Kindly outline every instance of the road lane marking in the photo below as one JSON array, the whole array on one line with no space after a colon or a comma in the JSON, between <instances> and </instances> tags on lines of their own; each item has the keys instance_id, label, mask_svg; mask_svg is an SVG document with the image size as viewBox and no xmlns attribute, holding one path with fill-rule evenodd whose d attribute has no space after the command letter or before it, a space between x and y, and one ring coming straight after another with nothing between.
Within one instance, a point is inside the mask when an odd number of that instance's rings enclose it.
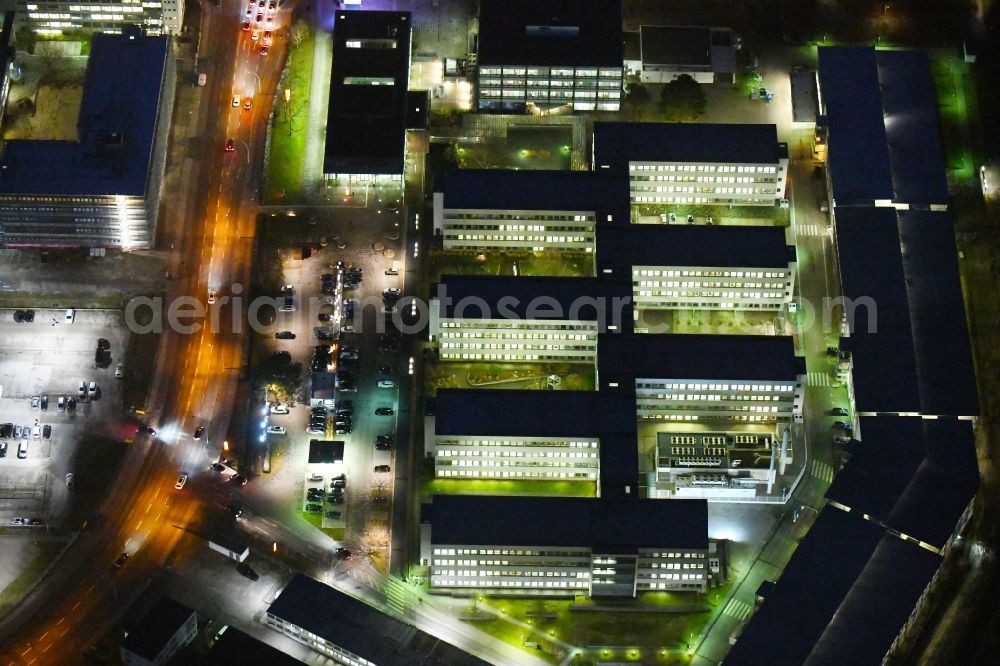
<instances>
[{"instance_id":1,"label":"road lane marking","mask_svg":"<svg viewBox=\"0 0 1000 666\"><path fill-rule=\"evenodd\" d=\"M150 502L147 507L146 511L144 512L148 514L151 509L152 505L152 502Z\"/></svg>"},{"instance_id":2,"label":"road lane marking","mask_svg":"<svg viewBox=\"0 0 1000 666\"><path fill-rule=\"evenodd\" d=\"M54 644L50 644L48 645L42 649L42 653L44 653L48 651L53 645Z\"/></svg>"},{"instance_id":3,"label":"road lane marking","mask_svg":"<svg viewBox=\"0 0 1000 666\"><path fill-rule=\"evenodd\" d=\"M141 520L140 520L135 529L137 531L139 530L141 526L143 521Z\"/></svg>"},{"instance_id":4,"label":"road lane marking","mask_svg":"<svg viewBox=\"0 0 1000 666\"><path fill-rule=\"evenodd\" d=\"M81 604L81 602L79 600L72 608L71 610L76 610Z\"/></svg>"},{"instance_id":5,"label":"road lane marking","mask_svg":"<svg viewBox=\"0 0 1000 666\"><path fill-rule=\"evenodd\" d=\"M48 631L47 631L41 635L37 640L38 643L41 643L50 632Z\"/></svg>"}]
</instances>

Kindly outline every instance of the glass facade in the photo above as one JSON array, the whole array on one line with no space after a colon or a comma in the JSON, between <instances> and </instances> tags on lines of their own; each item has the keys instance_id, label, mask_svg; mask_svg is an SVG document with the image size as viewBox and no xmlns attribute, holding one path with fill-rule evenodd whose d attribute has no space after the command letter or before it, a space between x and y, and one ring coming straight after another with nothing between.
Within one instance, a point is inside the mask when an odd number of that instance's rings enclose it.
<instances>
[{"instance_id":1,"label":"glass facade","mask_svg":"<svg viewBox=\"0 0 1000 666\"><path fill-rule=\"evenodd\" d=\"M544 109L570 104L575 111L619 111L621 101L623 68L521 66L479 65L479 90L478 105L481 110L515 110L530 102Z\"/></svg>"}]
</instances>

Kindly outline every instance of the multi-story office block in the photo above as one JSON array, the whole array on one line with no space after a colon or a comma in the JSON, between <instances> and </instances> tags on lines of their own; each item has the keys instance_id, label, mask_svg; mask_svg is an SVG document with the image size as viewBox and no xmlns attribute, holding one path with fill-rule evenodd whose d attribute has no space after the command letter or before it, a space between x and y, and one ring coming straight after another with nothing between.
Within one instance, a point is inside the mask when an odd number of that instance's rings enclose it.
<instances>
[{"instance_id":1,"label":"multi-story office block","mask_svg":"<svg viewBox=\"0 0 1000 666\"><path fill-rule=\"evenodd\" d=\"M160 0L153 2L146 0L118 0L111 4L84 0L17 0L17 12L20 18L25 19L32 30L40 34L57 35L67 31L80 30L110 33L122 33L126 25L141 26L149 35L179 34L182 28L184 5L183 0Z\"/></svg>"},{"instance_id":2,"label":"multi-story office block","mask_svg":"<svg viewBox=\"0 0 1000 666\"><path fill-rule=\"evenodd\" d=\"M596 227L600 223L626 224L629 220L627 180L622 176L576 171L467 170L454 170L439 178L433 198L435 233L441 236L444 250L482 250L593 253Z\"/></svg>"},{"instance_id":3,"label":"multi-story office block","mask_svg":"<svg viewBox=\"0 0 1000 666\"><path fill-rule=\"evenodd\" d=\"M495 390L483 389L444 389L438 391L434 406L434 415L428 418L425 440L435 463L435 476L442 478L600 481L602 461L607 457L630 458L625 452L634 447L635 437L634 409L630 402L595 392L565 391ZM619 446L620 435L626 435L626 446ZM601 445L611 447L606 455Z\"/></svg>"},{"instance_id":4,"label":"multi-story office block","mask_svg":"<svg viewBox=\"0 0 1000 666\"><path fill-rule=\"evenodd\" d=\"M626 170L629 174L631 204L743 205L773 205L785 198L788 161L787 145L777 141L777 131L775 125L685 123L597 123L594 127L594 170Z\"/></svg>"},{"instance_id":5,"label":"multi-story office block","mask_svg":"<svg viewBox=\"0 0 1000 666\"><path fill-rule=\"evenodd\" d=\"M133 26L122 35L100 34L94 37L88 64L79 118L77 141L23 140L6 141L0 161L0 247L111 247L125 250L150 248L154 238L174 90L174 60L170 55L168 37L149 37Z\"/></svg>"},{"instance_id":6,"label":"multi-story office block","mask_svg":"<svg viewBox=\"0 0 1000 666\"><path fill-rule=\"evenodd\" d=\"M338 11L334 25L332 64L323 168L324 177L347 186L360 183L381 182L401 183L405 160L407 128L413 126L412 119L426 116L427 95L409 95L408 89L411 48L411 14L407 12L377 11Z\"/></svg>"},{"instance_id":7,"label":"multi-story office block","mask_svg":"<svg viewBox=\"0 0 1000 666\"><path fill-rule=\"evenodd\" d=\"M567 106L575 110L619 111L622 92L623 61L622 48L622 6L620 0L595 0L584 4L562 0L480 0L478 64L478 106L480 110L524 111L526 107L540 111Z\"/></svg>"},{"instance_id":8,"label":"multi-story office block","mask_svg":"<svg viewBox=\"0 0 1000 666\"><path fill-rule=\"evenodd\" d=\"M542 363L546 362L595 363L598 332L619 331L631 324L628 286L625 282L584 278L547 278L475 276L448 276L434 289L429 309L430 339L437 342L441 360L500 360L508 362Z\"/></svg>"},{"instance_id":9,"label":"multi-story office block","mask_svg":"<svg viewBox=\"0 0 1000 666\"><path fill-rule=\"evenodd\" d=\"M795 248L783 227L754 227L691 225L602 225L598 227L595 260L598 275L630 275L633 287L633 303L638 319L640 310L692 309L697 310L782 310L792 301L796 264ZM636 331L642 330L637 322Z\"/></svg>"},{"instance_id":10,"label":"multi-story office block","mask_svg":"<svg viewBox=\"0 0 1000 666\"><path fill-rule=\"evenodd\" d=\"M181 649L197 636L197 617L194 610L168 597L161 597L140 620L128 622L120 649L121 663L127 666L159 666L168 662Z\"/></svg>"},{"instance_id":11,"label":"multi-story office block","mask_svg":"<svg viewBox=\"0 0 1000 666\"><path fill-rule=\"evenodd\" d=\"M600 390L613 390L627 384L634 384L639 418L675 421L739 422L764 423L786 422L801 417L805 376L804 358L795 356L792 338L783 336L747 336L729 337L706 335L601 335L598 369Z\"/></svg>"},{"instance_id":12,"label":"multi-story office block","mask_svg":"<svg viewBox=\"0 0 1000 666\"><path fill-rule=\"evenodd\" d=\"M336 663L352 666L368 666L387 664L424 664L428 666L485 666L485 662L448 643L400 621L334 588L301 574L296 574L272 601L261 619L262 623L303 644Z\"/></svg>"},{"instance_id":13,"label":"multi-story office block","mask_svg":"<svg viewBox=\"0 0 1000 666\"><path fill-rule=\"evenodd\" d=\"M521 595L544 595L633 596L646 591L705 591L708 577L707 505L701 500L678 500L673 502L549 497L437 496L425 513L421 541L421 563L430 566L430 583L432 590L464 593L479 591Z\"/></svg>"}]
</instances>

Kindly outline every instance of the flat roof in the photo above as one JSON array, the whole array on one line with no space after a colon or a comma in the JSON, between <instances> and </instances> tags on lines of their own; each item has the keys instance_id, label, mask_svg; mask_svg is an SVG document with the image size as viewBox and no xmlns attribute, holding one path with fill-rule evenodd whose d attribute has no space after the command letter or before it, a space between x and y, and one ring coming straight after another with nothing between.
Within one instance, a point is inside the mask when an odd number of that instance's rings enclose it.
<instances>
[{"instance_id":1,"label":"flat roof","mask_svg":"<svg viewBox=\"0 0 1000 666\"><path fill-rule=\"evenodd\" d=\"M583 3L573 0L479 0L479 40L478 59L479 65L590 66L623 68L622 24L622 0L593 0Z\"/></svg>"},{"instance_id":2,"label":"flat roof","mask_svg":"<svg viewBox=\"0 0 1000 666\"><path fill-rule=\"evenodd\" d=\"M550 437L598 437L606 433L636 433L636 423L634 402L623 400L616 394L606 394L596 391L473 389L441 389L437 392L435 408L435 435L529 436ZM566 414L574 414L573 418L565 418Z\"/></svg>"},{"instance_id":3,"label":"flat roof","mask_svg":"<svg viewBox=\"0 0 1000 666\"><path fill-rule=\"evenodd\" d=\"M623 58L627 61L641 61L641 40L639 31L627 31L623 33Z\"/></svg>"},{"instance_id":4,"label":"flat roof","mask_svg":"<svg viewBox=\"0 0 1000 666\"><path fill-rule=\"evenodd\" d=\"M364 659L382 666L485 666L486 662L447 643L379 611L373 607L338 590L301 574L296 574L269 607L268 613L296 626L300 627Z\"/></svg>"},{"instance_id":5,"label":"flat roof","mask_svg":"<svg viewBox=\"0 0 1000 666\"><path fill-rule=\"evenodd\" d=\"M608 323L615 324L615 315L620 314L619 330L632 322L630 303L632 294L631 279L617 279L578 277L548 277L469 275L445 275L431 290L432 297L437 299L441 318L461 317L468 319L516 319L597 321L602 331ZM616 308L615 299L623 306Z\"/></svg>"},{"instance_id":6,"label":"flat roof","mask_svg":"<svg viewBox=\"0 0 1000 666\"><path fill-rule=\"evenodd\" d=\"M407 12L375 11L341 11L336 12L334 25L331 75L324 162L324 173L398 174L403 172L406 127L409 108L408 93L411 38L411 14Z\"/></svg>"},{"instance_id":7,"label":"flat roof","mask_svg":"<svg viewBox=\"0 0 1000 666\"><path fill-rule=\"evenodd\" d=\"M285 666L302 665L301 661L249 635L230 625L225 630L220 638L213 643L207 652L199 657L196 662L203 666Z\"/></svg>"},{"instance_id":8,"label":"flat roof","mask_svg":"<svg viewBox=\"0 0 1000 666\"><path fill-rule=\"evenodd\" d=\"M309 444L308 461L309 464L332 464L338 462L342 462L344 458L345 443L342 441L312 439Z\"/></svg>"},{"instance_id":9,"label":"flat roof","mask_svg":"<svg viewBox=\"0 0 1000 666\"><path fill-rule=\"evenodd\" d=\"M600 173L588 171L544 170L453 169L437 177L434 191L442 193L445 209L470 209L588 211L617 213L623 223L629 223L629 181L626 173Z\"/></svg>"},{"instance_id":10,"label":"flat roof","mask_svg":"<svg viewBox=\"0 0 1000 666\"><path fill-rule=\"evenodd\" d=\"M78 120L78 141L28 140L6 141L0 161L0 194L15 195L144 196L155 142L162 86L169 53L169 38L164 36L148 36L134 29L123 34L95 33L91 45Z\"/></svg>"},{"instance_id":11,"label":"flat roof","mask_svg":"<svg viewBox=\"0 0 1000 666\"><path fill-rule=\"evenodd\" d=\"M723 662L728 666L742 666L762 664L803 664L885 534L879 526L860 517L826 506L803 538L774 587L760 608L753 613L744 631Z\"/></svg>"},{"instance_id":12,"label":"flat roof","mask_svg":"<svg viewBox=\"0 0 1000 666\"><path fill-rule=\"evenodd\" d=\"M775 164L782 158L787 158L787 146L778 142L776 126L772 124L655 123L594 122L594 154L595 170L606 167L617 168L626 166L631 161L664 162L730 163Z\"/></svg>"},{"instance_id":13,"label":"flat roof","mask_svg":"<svg viewBox=\"0 0 1000 666\"><path fill-rule=\"evenodd\" d=\"M166 645L194 613L192 609L168 597L161 597L138 622L132 625L122 643L123 649L152 661L156 659Z\"/></svg>"},{"instance_id":14,"label":"flat roof","mask_svg":"<svg viewBox=\"0 0 1000 666\"><path fill-rule=\"evenodd\" d=\"M708 549L707 503L703 500L679 500L542 497L436 495L433 499L431 540L433 544L467 545L569 546L631 550L638 548Z\"/></svg>"},{"instance_id":15,"label":"flat roof","mask_svg":"<svg viewBox=\"0 0 1000 666\"><path fill-rule=\"evenodd\" d=\"M926 51L878 50L876 54L879 87L895 200L914 204L949 204L951 199L947 185L945 160L939 128L938 102Z\"/></svg>"},{"instance_id":16,"label":"flat roof","mask_svg":"<svg viewBox=\"0 0 1000 666\"><path fill-rule=\"evenodd\" d=\"M910 316L912 324L922 414L971 416L979 414L978 393L959 270L952 215L947 212L901 211L897 214Z\"/></svg>"},{"instance_id":17,"label":"flat roof","mask_svg":"<svg viewBox=\"0 0 1000 666\"><path fill-rule=\"evenodd\" d=\"M794 381L797 376L805 374L804 358L795 355L793 340L790 336L725 336L702 334L603 334L598 339L598 374L602 387L623 377L651 379L697 379Z\"/></svg>"},{"instance_id":18,"label":"flat roof","mask_svg":"<svg viewBox=\"0 0 1000 666\"><path fill-rule=\"evenodd\" d=\"M927 456L921 464L886 521L891 528L941 549L953 533L962 514L978 489L980 478L972 422L968 420L948 419L924 419L924 439L927 449Z\"/></svg>"},{"instance_id":19,"label":"flat roof","mask_svg":"<svg viewBox=\"0 0 1000 666\"><path fill-rule=\"evenodd\" d=\"M664 26L640 25L642 65L667 65L711 67L712 28L699 26Z\"/></svg>"},{"instance_id":20,"label":"flat roof","mask_svg":"<svg viewBox=\"0 0 1000 666\"><path fill-rule=\"evenodd\" d=\"M782 227L754 226L656 224L612 224L602 223L597 226L596 241L596 262L598 273L604 268L614 266L674 266L760 268L785 268L796 260L795 247L786 241L786 230Z\"/></svg>"},{"instance_id":21,"label":"flat roof","mask_svg":"<svg viewBox=\"0 0 1000 666\"><path fill-rule=\"evenodd\" d=\"M813 665L880 664L896 637L908 620L920 597L941 563L941 557L930 551L887 534L882 538L860 576L856 579L813 648L806 663ZM818 579L826 575L823 570L815 572ZM794 615L797 619L800 613L793 611Z\"/></svg>"},{"instance_id":22,"label":"flat roof","mask_svg":"<svg viewBox=\"0 0 1000 666\"><path fill-rule=\"evenodd\" d=\"M859 434L861 442L847 464L836 476L826 494L826 498L881 521L886 521L927 454L922 418L881 415L860 418Z\"/></svg>"},{"instance_id":23,"label":"flat roof","mask_svg":"<svg viewBox=\"0 0 1000 666\"><path fill-rule=\"evenodd\" d=\"M913 335L895 210L891 208L838 208L836 212L836 236L844 297L860 305L848 311L848 323L852 335L841 339L841 347L852 352L856 408L861 412L919 412L921 407L918 386Z\"/></svg>"},{"instance_id":24,"label":"flat roof","mask_svg":"<svg viewBox=\"0 0 1000 666\"><path fill-rule=\"evenodd\" d=\"M876 60L876 51L870 47L820 47L818 51L820 94L828 124L829 142L827 164L835 202L838 206L893 199L891 167Z\"/></svg>"}]
</instances>

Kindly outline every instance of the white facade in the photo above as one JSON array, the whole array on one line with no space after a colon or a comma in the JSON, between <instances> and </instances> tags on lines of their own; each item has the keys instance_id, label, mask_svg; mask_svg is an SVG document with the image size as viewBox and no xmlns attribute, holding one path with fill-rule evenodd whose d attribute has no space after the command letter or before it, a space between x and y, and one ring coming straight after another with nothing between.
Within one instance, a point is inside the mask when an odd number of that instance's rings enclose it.
<instances>
[{"instance_id":1,"label":"white facade","mask_svg":"<svg viewBox=\"0 0 1000 666\"><path fill-rule=\"evenodd\" d=\"M772 205L785 198L788 158L782 158L775 164L701 163L675 162L651 162L629 161L630 193L631 203L636 204L745 205Z\"/></svg>"},{"instance_id":2,"label":"white facade","mask_svg":"<svg viewBox=\"0 0 1000 666\"><path fill-rule=\"evenodd\" d=\"M504 66L480 64L479 69L479 108L483 110L509 108L530 103L544 109L570 105L574 111L619 111L622 92L623 68L591 67Z\"/></svg>"},{"instance_id":3,"label":"white facade","mask_svg":"<svg viewBox=\"0 0 1000 666\"><path fill-rule=\"evenodd\" d=\"M711 309L742 310L780 310L792 301L792 286L794 282L794 264L789 264L787 268L748 268L706 267L682 267L634 266L632 270L634 304L637 309Z\"/></svg>"},{"instance_id":4,"label":"white facade","mask_svg":"<svg viewBox=\"0 0 1000 666\"><path fill-rule=\"evenodd\" d=\"M592 211L502 210L470 209L443 209L443 196L438 192L434 197L434 220L436 232L441 235L444 250L488 250L540 252L551 251L590 253L594 252L596 213Z\"/></svg>"},{"instance_id":5,"label":"white facade","mask_svg":"<svg viewBox=\"0 0 1000 666\"><path fill-rule=\"evenodd\" d=\"M263 617L263 623L293 639L306 645L312 649L334 659L336 663L351 666L379 666L373 662L364 659L328 640L268 612Z\"/></svg>"},{"instance_id":6,"label":"white facade","mask_svg":"<svg viewBox=\"0 0 1000 666\"><path fill-rule=\"evenodd\" d=\"M598 326L596 321L511 319L439 319L438 299L431 299L430 339L439 343L440 359L450 361L475 360L493 360L509 362L553 362L596 363Z\"/></svg>"},{"instance_id":7,"label":"white facade","mask_svg":"<svg viewBox=\"0 0 1000 666\"><path fill-rule=\"evenodd\" d=\"M525 437L489 436L449 436L435 436L432 451L435 462L435 476L441 478L547 480L597 480L599 475L600 447L598 438Z\"/></svg>"},{"instance_id":8,"label":"white facade","mask_svg":"<svg viewBox=\"0 0 1000 666\"><path fill-rule=\"evenodd\" d=\"M124 24L140 25L148 35L179 34L182 28L184 7L183 0L117 0L111 3L59 0L18 0L17 11L21 20L25 19L34 31L40 34L60 34L67 31L80 30L113 33L120 33Z\"/></svg>"},{"instance_id":9,"label":"white facade","mask_svg":"<svg viewBox=\"0 0 1000 666\"><path fill-rule=\"evenodd\" d=\"M524 595L560 595L585 593L589 596L634 596L639 592L668 590L679 591L705 591L708 578L708 561L706 551L659 549L639 549L638 554L599 553L588 547L529 547L494 545L469 546L432 543L430 558L430 588L440 591L482 591Z\"/></svg>"},{"instance_id":10,"label":"white facade","mask_svg":"<svg viewBox=\"0 0 1000 666\"><path fill-rule=\"evenodd\" d=\"M796 381L774 381L671 379L636 379L637 410L639 419L656 419L674 421L728 421L768 423L791 420L802 413L802 388L805 378L800 376Z\"/></svg>"}]
</instances>

